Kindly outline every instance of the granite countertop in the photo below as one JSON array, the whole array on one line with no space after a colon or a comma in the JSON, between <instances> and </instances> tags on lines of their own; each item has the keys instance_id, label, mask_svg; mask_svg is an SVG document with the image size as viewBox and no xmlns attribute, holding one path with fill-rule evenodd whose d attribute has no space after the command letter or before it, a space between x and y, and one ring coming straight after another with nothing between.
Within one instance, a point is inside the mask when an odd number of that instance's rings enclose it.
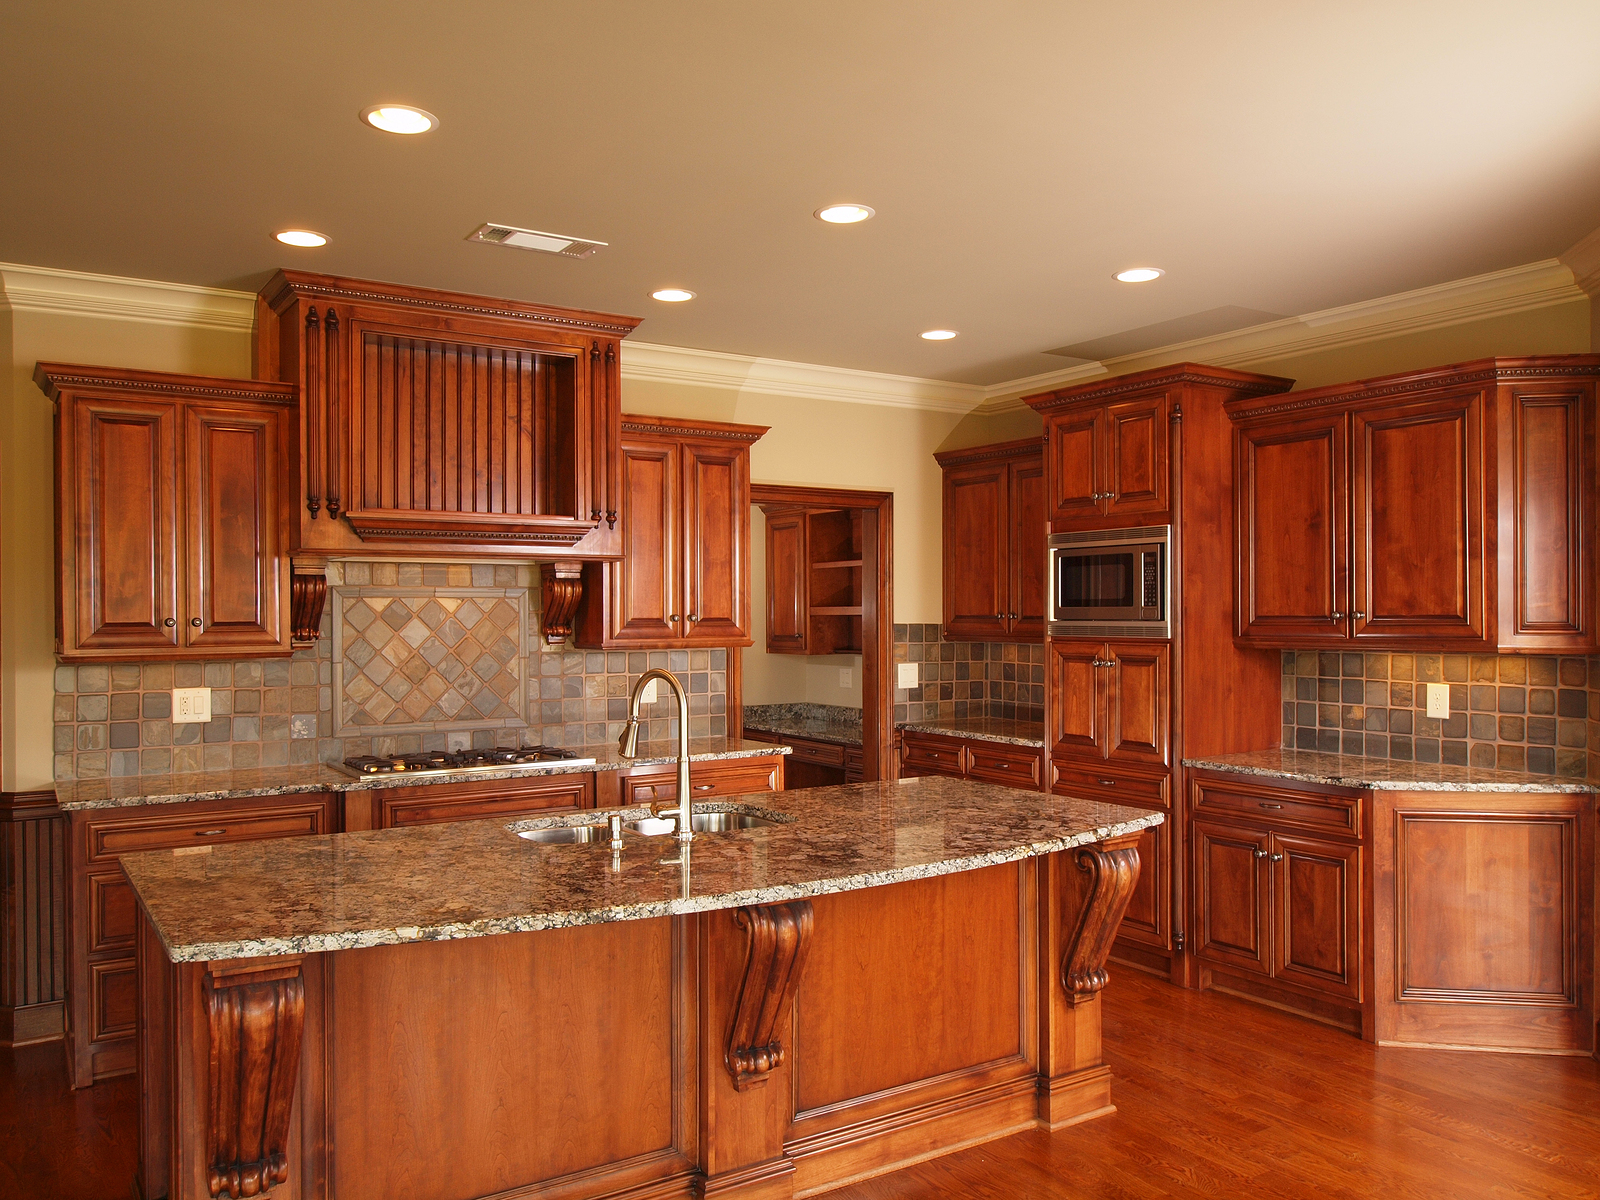
<instances>
[{"instance_id":1,"label":"granite countertop","mask_svg":"<svg viewBox=\"0 0 1600 1200\"><path fill-rule=\"evenodd\" d=\"M749 705L743 708L743 722L746 732L756 730L817 741L853 746L862 746L862 711L858 708L806 703Z\"/></svg>"},{"instance_id":2,"label":"granite countertop","mask_svg":"<svg viewBox=\"0 0 1600 1200\"><path fill-rule=\"evenodd\" d=\"M455 772L420 776L406 774L358 777L325 764L288 767L105 778L61 782L56 785L57 803L62 810L107 808L330 791L344 792L469 781L489 781L558 774L578 773L677 763L677 741L640 742L636 758L622 759L614 742L577 748L580 757L595 759L594 763L554 764L534 772L523 769ZM690 739L691 761L730 759L790 752L787 748L764 742L716 737Z\"/></svg>"},{"instance_id":3,"label":"granite countertop","mask_svg":"<svg viewBox=\"0 0 1600 1200\"><path fill-rule=\"evenodd\" d=\"M1185 767L1281 778L1360 789L1416 791L1466 791L1600 793L1600 785L1581 780L1496 769L1420 763L1281 748L1182 760Z\"/></svg>"},{"instance_id":4,"label":"granite countertop","mask_svg":"<svg viewBox=\"0 0 1600 1200\"><path fill-rule=\"evenodd\" d=\"M595 814L506 822L489 820L146 852L122 856L122 866L174 962L328 951L419 940L440 940L647 918L795 899L965 871L1049 853L1148 828L1164 819L1156 812L940 777L929 777L772 793L696 805L700 811L739 809L793 818L772 828L695 836L687 866L678 864L676 839L629 834L617 859L607 844L546 846L517 837L515 830L595 822Z\"/></svg>"},{"instance_id":5,"label":"granite countertop","mask_svg":"<svg viewBox=\"0 0 1600 1200\"><path fill-rule=\"evenodd\" d=\"M1044 735L1042 722L980 717L937 720L900 722L896 727L904 730L1025 746L1040 749L1044 748Z\"/></svg>"}]
</instances>

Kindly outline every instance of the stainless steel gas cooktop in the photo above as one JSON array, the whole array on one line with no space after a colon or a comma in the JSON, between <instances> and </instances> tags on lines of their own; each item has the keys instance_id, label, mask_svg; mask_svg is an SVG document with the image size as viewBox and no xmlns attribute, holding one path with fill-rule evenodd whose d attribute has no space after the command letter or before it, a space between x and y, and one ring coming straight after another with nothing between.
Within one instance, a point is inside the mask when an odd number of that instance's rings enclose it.
<instances>
[{"instance_id":1,"label":"stainless steel gas cooktop","mask_svg":"<svg viewBox=\"0 0 1600 1200\"><path fill-rule=\"evenodd\" d=\"M341 768L357 776L424 775L516 769L532 772L557 766L575 766L594 765L595 759L564 748L539 745L530 747L477 749L458 751L441 751L393 756L359 756L345 759Z\"/></svg>"}]
</instances>

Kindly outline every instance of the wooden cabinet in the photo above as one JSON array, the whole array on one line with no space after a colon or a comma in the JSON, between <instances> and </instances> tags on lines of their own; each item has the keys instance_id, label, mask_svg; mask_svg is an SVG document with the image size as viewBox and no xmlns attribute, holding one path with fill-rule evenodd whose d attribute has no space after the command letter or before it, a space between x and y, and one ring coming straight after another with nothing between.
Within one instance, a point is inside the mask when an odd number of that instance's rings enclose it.
<instances>
[{"instance_id":1,"label":"wooden cabinet","mask_svg":"<svg viewBox=\"0 0 1600 1200\"><path fill-rule=\"evenodd\" d=\"M619 344L639 319L292 271L279 271L262 290L258 306L256 375L295 384L303 396L298 434L291 446L295 486L291 534L294 552L470 553L573 558L615 557L621 550Z\"/></svg>"},{"instance_id":2,"label":"wooden cabinet","mask_svg":"<svg viewBox=\"0 0 1600 1200\"><path fill-rule=\"evenodd\" d=\"M575 628L577 645L598 648L669 648L751 645L748 570L750 526L749 447L766 431L765 427L727 424L692 424L663 418L625 416L620 447L622 511L621 562L587 564Z\"/></svg>"},{"instance_id":3,"label":"wooden cabinet","mask_svg":"<svg viewBox=\"0 0 1600 1200\"><path fill-rule=\"evenodd\" d=\"M775 753L742 758L692 761L690 767L690 784L695 800L783 791L786 785L785 754ZM675 801L677 797L676 764L667 763L599 773L597 780L600 808L623 807Z\"/></svg>"},{"instance_id":4,"label":"wooden cabinet","mask_svg":"<svg viewBox=\"0 0 1600 1200\"><path fill-rule=\"evenodd\" d=\"M1087 639L1051 639L1050 671L1055 677L1049 693L1052 707L1052 758L1103 760L1130 765L1167 766L1170 754L1170 645L1163 640L1103 642Z\"/></svg>"},{"instance_id":5,"label":"wooden cabinet","mask_svg":"<svg viewBox=\"0 0 1600 1200\"><path fill-rule=\"evenodd\" d=\"M57 655L63 661L237 658L290 654L289 575L280 533L280 492L295 403L292 386L40 362L34 378L56 409Z\"/></svg>"},{"instance_id":6,"label":"wooden cabinet","mask_svg":"<svg viewBox=\"0 0 1600 1200\"><path fill-rule=\"evenodd\" d=\"M343 831L395 828L467 820L495 819L507 821L535 815L543 816L595 807L595 773L588 771L507 779L430 784L411 784L395 787L353 790L343 793Z\"/></svg>"},{"instance_id":7,"label":"wooden cabinet","mask_svg":"<svg viewBox=\"0 0 1600 1200\"><path fill-rule=\"evenodd\" d=\"M1024 440L936 454L943 471L943 580L945 633L950 638L1005 642L1042 642L1045 630L1046 472L1040 440Z\"/></svg>"},{"instance_id":8,"label":"wooden cabinet","mask_svg":"<svg viewBox=\"0 0 1600 1200\"><path fill-rule=\"evenodd\" d=\"M802 737L770 731L745 728L744 739L788 746L790 750L784 765L784 788L788 790L837 785L862 781L864 777L864 758L860 747Z\"/></svg>"},{"instance_id":9,"label":"wooden cabinet","mask_svg":"<svg viewBox=\"0 0 1600 1200\"><path fill-rule=\"evenodd\" d=\"M1290 399L1236 401L1227 406L1235 422L1236 635L1242 643L1261 646L1378 645L1400 648L1590 652L1596 645L1594 606L1594 389L1600 355L1492 360L1299 393Z\"/></svg>"},{"instance_id":10,"label":"wooden cabinet","mask_svg":"<svg viewBox=\"0 0 1600 1200\"><path fill-rule=\"evenodd\" d=\"M277 797L148 805L134 808L76 810L71 813L68 840L69 890L69 937L68 970L69 1012L68 1055L73 1087L85 1087L100 1079L134 1071L137 996L134 955L137 914L135 899L118 862L119 854L333 832L337 813L333 794L319 792Z\"/></svg>"},{"instance_id":11,"label":"wooden cabinet","mask_svg":"<svg viewBox=\"0 0 1600 1200\"><path fill-rule=\"evenodd\" d=\"M812 655L863 653L864 575L863 525L865 510L775 504L762 506L766 527L767 652Z\"/></svg>"},{"instance_id":12,"label":"wooden cabinet","mask_svg":"<svg viewBox=\"0 0 1600 1200\"><path fill-rule=\"evenodd\" d=\"M972 779L1035 791L1043 788L1043 754L1041 749L1013 743L935 734L903 728L900 733L900 778L933 775Z\"/></svg>"}]
</instances>

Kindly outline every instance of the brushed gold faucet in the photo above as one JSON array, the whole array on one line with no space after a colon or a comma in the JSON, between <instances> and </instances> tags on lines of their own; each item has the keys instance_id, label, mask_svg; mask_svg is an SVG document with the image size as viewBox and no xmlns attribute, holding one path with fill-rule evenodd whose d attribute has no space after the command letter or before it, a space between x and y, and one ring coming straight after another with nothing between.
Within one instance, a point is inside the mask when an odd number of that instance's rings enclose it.
<instances>
[{"instance_id":1,"label":"brushed gold faucet","mask_svg":"<svg viewBox=\"0 0 1600 1200\"><path fill-rule=\"evenodd\" d=\"M679 712L679 740L677 766L677 805L673 808L650 807L655 815L675 817L677 825L676 837L684 844L692 838L693 806L690 782L689 725L689 707L686 689L675 675L662 669L649 669L641 675L632 690L627 721L618 743L619 756L629 759L636 758L639 728L638 713L642 691L653 680L664 681L676 695Z\"/></svg>"}]
</instances>

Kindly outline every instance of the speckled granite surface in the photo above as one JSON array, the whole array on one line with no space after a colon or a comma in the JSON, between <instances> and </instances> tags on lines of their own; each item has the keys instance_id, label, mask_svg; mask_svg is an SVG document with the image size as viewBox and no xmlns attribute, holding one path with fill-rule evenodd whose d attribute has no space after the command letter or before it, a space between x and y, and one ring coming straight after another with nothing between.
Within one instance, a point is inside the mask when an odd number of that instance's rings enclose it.
<instances>
[{"instance_id":1,"label":"speckled granite surface","mask_svg":"<svg viewBox=\"0 0 1600 1200\"><path fill-rule=\"evenodd\" d=\"M1292 749L1272 749L1182 760L1185 767L1282 778L1315 783L1366 789L1416 791L1468 791L1600 793L1600 786L1586 781L1485 768L1419 763Z\"/></svg>"},{"instance_id":2,"label":"speckled granite surface","mask_svg":"<svg viewBox=\"0 0 1600 1200\"><path fill-rule=\"evenodd\" d=\"M942 720L901 722L897 727L905 730L1019 745L1042 749L1044 745L1043 724L1039 722L977 717Z\"/></svg>"},{"instance_id":3,"label":"speckled granite surface","mask_svg":"<svg viewBox=\"0 0 1600 1200\"><path fill-rule=\"evenodd\" d=\"M806 703L789 704L748 705L743 708L743 723L746 731L754 730L849 746L862 746L862 711L858 708Z\"/></svg>"},{"instance_id":4,"label":"speckled granite surface","mask_svg":"<svg viewBox=\"0 0 1600 1200\"><path fill-rule=\"evenodd\" d=\"M686 866L661 861L678 855L676 839L628 834L618 860L607 845L544 845L517 837L515 829L596 822L594 814L506 823L492 820L149 852L123 856L122 864L174 962L337 950L418 940L440 940L645 918L786 900L977 869L1107 839L1161 822L1160 813L939 777L829 787L749 797L750 808L793 817L788 823L757 830L695 836ZM734 799L697 805L702 811L743 807Z\"/></svg>"},{"instance_id":5,"label":"speckled granite surface","mask_svg":"<svg viewBox=\"0 0 1600 1200\"><path fill-rule=\"evenodd\" d=\"M123 807L202 800L292 794L313 791L351 791L445 783L519 778L535 772L540 775L575 773L676 763L677 742L640 743L638 757L625 761L612 743L580 748L580 756L596 760L593 764L552 765L533 772L521 769L461 772L418 776L405 774L361 777L324 765L94 779L57 783L58 806L64 810ZM718 737L690 740L691 761L752 757L789 751L770 743Z\"/></svg>"}]
</instances>

